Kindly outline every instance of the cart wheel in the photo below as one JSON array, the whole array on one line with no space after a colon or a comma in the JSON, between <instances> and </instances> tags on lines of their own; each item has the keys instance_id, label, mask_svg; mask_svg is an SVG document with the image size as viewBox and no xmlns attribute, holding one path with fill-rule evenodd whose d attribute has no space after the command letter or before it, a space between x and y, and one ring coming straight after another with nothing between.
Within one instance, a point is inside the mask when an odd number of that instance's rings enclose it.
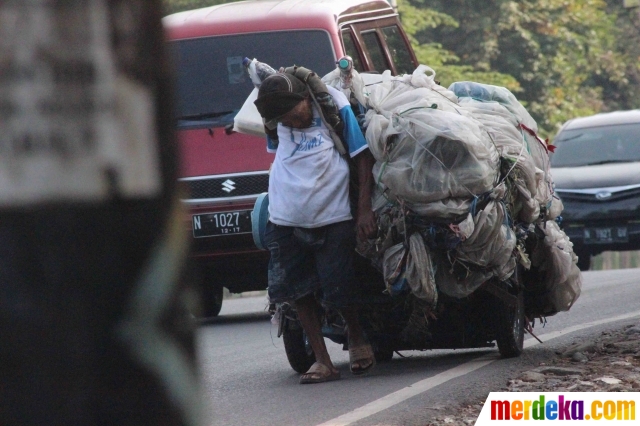
<instances>
[{"instance_id":1,"label":"cart wheel","mask_svg":"<svg viewBox=\"0 0 640 426\"><path fill-rule=\"evenodd\" d=\"M285 350L290 366L297 372L302 374L308 371L315 361L315 355L306 335L300 324L296 324L292 327L290 321L285 327L283 331L283 339Z\"/></svg>"},{"instance_id":2,"label":"cart wheel","mask_svg":"<svg viewBox=\"0 0 640 426\"><path fill-rule=\"evenodd\" d=\"M373 352L377 363L388 362L393 358L394 350L385 345L381 343L377 343L373 342L372 345Z\"/></svg>"},{"instance_id":3,"label":"cart wheel","mask_svg":"<svg viewBox=\"0 0 640 426\"><path fill-rule=\"evenodd\" d=\"M525 313L523 292L519 291L517 297L517 301L515 306L509 306L498 299L496 336L497 343L500 354L506 358L516 357L520 355L523 349L524 334L525 326Z\"/></svg>"}]
</instances>

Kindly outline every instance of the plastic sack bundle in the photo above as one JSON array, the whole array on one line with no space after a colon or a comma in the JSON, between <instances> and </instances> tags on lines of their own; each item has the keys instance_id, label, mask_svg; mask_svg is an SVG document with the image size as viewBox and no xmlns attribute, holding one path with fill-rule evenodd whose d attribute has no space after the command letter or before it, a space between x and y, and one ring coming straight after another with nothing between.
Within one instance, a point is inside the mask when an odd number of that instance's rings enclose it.
<instances>
[{"instance_id":1,"label":"plastic sack bundle","mask_svg":"<svg viewBox=\"0 0 640 426\"><path fill-rule=\"evenodd\" d=\"M469 212L473 199L467 197L462 198L449 198L428 203L422 203L416 204L405 201L404 206L408 208L414 213L420 216L432 218L437 218L441 221L448 222L454 222L458 220ZM390 190L382 182L378 182L373 192L372 199L372 208L379 216L379 212L390 202ZM383 164L378 162L374 165L373 172L373 176L379 176Z\"/></svg>"},{"instance_id":2,"label":"plastic sack bundle","mask_svg":"<svg viewBox=\"0 0 640 426\"><path fill-rule=\"evenodd\" d=\"M458 82L445 89L435 83L433 70L422 65L414 73L396 77L387 76L378 83L365 87L356 77L351 87L360 102L368 108L365 120L366 136L370 149L377 161L373 171L377 184L373 200L381 231L369 257L383 269L388 290L393 294L410 289L420 300L433 301L429 288L435 282L437 290L452 297L465 298L489 279L507 280L515 271L518 241L515 229L511 229L511 220L529 224L556 217L562 210L562 202L554 196L547 146L537 135L537 124L511 92L505 88L470 82ZM530 261L538 268L546 286L548 311L568 310L580 293L580 277L570 243L554 222L547 222L545 238ZM418 233L407 236L404 222L406 213L420 218L417 222L445 224L445 239L455 246L440 246L424 230L420 231L429 243ZM336 86L340 81L338 72L332 74L331 84ZM475 203L484 200L484 208L475 213ZM503 179L499 185L498 178L502 173Z\"/></svg>"},{"instance_id":3,"label":"plastic sack bundle","mask_svg":"<svg viewBox=\"0 0 640 426\"><path fill-rule=\"evenodd\" d=\"M452 267L449 259L440 259L436 275L436 283L439 290L452 297L463 298L468 296L489 279L496 277L501 280L507 280L513 273L516 266L516 261L513 255L516 244L516 235L507 224L505 205L497 201L490 201L483 209L474 216L470 216L458 225L464 238L454 251L453 262L463 262L468 266L463 268L464 274L456 274Z\"/></svg>"},{"instance_id":4,"label":"plastic sack bundle","mask_svg":"<svg viewBox=\"0 0 640 426\"><path fill-rule=\"evenodd\" d=\"M554 195L552 199L551 205L549 209L548 214L547 216L549 220L553 220L559 217L561 214L564 208L563 204L560 198Z\"/></svg>"},{"instance_id":5,"label":"plastic sack bundle","mask_svg":"<svg viewBox=\"0 0 640 426\"><path fill-rule=\"evenodd\" d=\"M553 201L554 185L550 169L550 160L545 142L540 139L537 135L530 133L526 128L523 133L529 149L531 157L536 167L538 185L535 198L542 207L547 211L551 210L551 205ZM551 219L556 218L547 216L547 219Z\"/></svg>"},{"instance_id":6,"label":"plastic sack bundle","mask_svg":"<svg viewBox=\"0 0 640 426\"><path fill-rule=\"evenodd\" d=\"M379 233L379 237L375 240L358 241L358 245L356 251L361 255L371 260L373 266L380 271L384 271L384 256L387 250L398 242L398 235L405 235L405 223L399 207L387 202L384 197L380 196L375 199L374 210L376 214Z\"/></svg>"},{"instance_id":7,"label":"plastic sack bundle","mask_svg":"<svg viewBox=\"0 0 640 426\"><path fill-rule=\"evenodd\" d=\"M512 180L514 186L517 193L517 198L513 201L514 207L513 215L516 215L519 220L525 223L534 223L540 216L540 205L535 199L535 191L532 195L531 188L527 185L529 174L523 171L519 164L517 164L512 172L513 175Z\"/></svg>"},{"instance_id":8,"label":"plastic sack bundle","mask_svg":"<svg viewBox=\"0 0 640 426\"><path fill-rule=\"evenodd\" d=\"M471 98L460 98L459 101L460 108L466 110L477 120L484 124L487 131L494 137L494 141L499 148L501 155L517 156L523 151L524 139L521 131L518 127L517 117L509 111L500 103L493 101L481 101Z\"/></svg>"},{"instance_id":9,"label":"plastic sack bundle","mask_svg":"<svg viewBox=\"0 0 640 426\"><path fill-rule=\"evenodd\" d=\"M435 277L438 289L445 295L456 298L464 298L468 296L480 287L485 282L494 276L492 271L483 269L466 271L463 275L457 276L446 258L439 258L436 262L436 270Z\"/></svg>"},{"instance_id":10,"label":"plastic sack bundle","mask_svg":"<svg viewBox=\"0 0 640 426\"><path fill-rule=\"evenodd\" d=\"M359 103L364 106L367 102L365 92L365 83L361 75L354 69L350 69L349 84L345 87L343 80L341 69L337 68L322 77L322 81L327 85L335 88L343 92L348 100L352 93Z\"/></svg>"},{"instance_id":11,"label":"plastic sack bundle","mask_svg":"<svg viewBox=\"0 0 640 426\"><path fill-rule=\"evenodd\" d=\"M437 291L435 277L435 268L428 249L419 233L413 233L409 239L409 248L405 247L405 243L398 243L385 250L382 261L383 275L387 290L392 295L398 295L410 288L413 295L426 302L434 308L437 303Z\"/></svg>"},{"instance_id":12,"label":"plastic sack bundle","mask_svg":"<svg viewBox=\"0 0 640 426\"><path fill-rule=\"evenodd\" d=\"M563 311L568 311L578 298L581 292L581 277L577 262L577 257L573 251L573 245L565 233L559 227L555 221L547 221L540 228L545 234L544 240L538 244L531 256L532 265L540 270L542 283L546 286L545 310L550 314Z\"/></svg>"},{"instance_id":13,"label":"plastic sack bundle","mask_svg":"<svg viewBox=\"0 0 640 426\"><path fill-rule=\"evenodd\" d=\"M383 276L387 291L392 296L402 293L406 287L405 271L407 251L403 243L399 243L385 250L382 260Z\"/></svg>"},{"instance_id":14,"label":"plastic sack bundle","mask_svg":"<svg viewBox=\"0 0 640 426\"><path fill-rule=\"evenodd\" d=\"M468 212L472 204L472 200L468 198L448 198L429 203L417 204L408 203L405 205L418 215L430 218L436 218L440 221L447 222L454 222L458 220Z\"/></svg>"},{"instance_id":15,"label":"plastic sack bundle","mask_svg":"<svg viewBox=\"0 0 640 426\"><path fill-rule=\"evenodd\" d=\"M511 113L502 105L496 102L484 102L469 98L461 98L460 103L460 107L470 113L472 117L484 125L485 131L489 133L490 137L497 147L500 156L512 158L523 164L523 167L531 171L531 175L526 178L532 182L529 185L531 191L535 191L534 174L534 170L535 164L529 153L530 149L523 133L515 116Z\"/></svg>"},{"instance_id":16,"label":"plastic sack bundle","mask_svg":"<svg viewBox=\"0 0 640 426\"><path fill-rule=\"evenodd\" d=\"M435 269L428 249L419 233L413 233L409 239L409 253L407 257L406 278L413 295L435 307L437 303L437 292L435 278Z\"/></svg>"},{"instance_id":17,"label":"plastic sack bundle","mask_svg":"<svg viewBox=\"0 0 640 426\"><path fill-rule=\"evenodd\" d=\"M519 123L524 124L535 132L538 131L537 124L528 112L516 98L511 91L504 87L496 86L474 82L465 81L452 83L448 89L453 92L460 98L466 97L482 101L496 101L504 106L517 117Z\"/></svg>"},{"instance_id":18,"label":"plastic sack bundle","mask_svg":"<svg viewBox=\"0 0 640 426\"><path fill-rule=\"evenodd\" d=\"M457 107L457 98L455 94L447 89L435 83L435 71L427 66L421 64L413 73L399 76L391 76L388 70L381 75L359 74L355 69L349 70L349 77L345 80L339 67L322 77L322 81L326 84L340 90L349 98L352 94L362 106L368 109L372 109L382 114L386 111L390 111L400 106L418 99L424 101L425 105L431 107L435 104L438 109L455 111ZM364 77L376 79L376 83L367 87L367 82ZM409 92L409 99L398 98L401 94ZM387 103L388 99L393 103Z\"/></svg>"},{"instance_id":19,"label":"plastic sack bundle","mask_svg":"<svg viewBox=\"0 0 640 426\"><path fill-rule=\"evenodd\" d=\"M322 82L343 92L348 100L352 94L363 107L381 110L390 108L376 108L377 106L369 102L369 90L388 92L396 90L402 92L418 88L426 88L437 93L429 94L427 98L431 97L435 101L446 99L453 104L457 103L456 94L435 83L436 72L432 69L425 65L419 65L412 74L391 77L391 72L387 70L381 74L374 75L368 74L363 75L353 68L347 72L347 78L338 67L321 78ZM368 88L366 86L372 78L377 83ZM385 96L379 94L375 97L380 101Z\"/></svg>"},{"instance_id":20,"label":"plastic sack bundle","mask_svg":"<svg viewBox=\"0 0 640 426\"><path fill-rule=\"evenodd\" d=\"M409 85L395 81L391 81L387 83L377 84L371 87L367 100L369 109L365 116L364 124L367 129L366 138L370 149L376 160L381 161L385 159L388 138L399 133L401 129L395 128L397 117L412 114L419 110L431 110L436 109L462 115L457 105L443 98L434 91L424 88L414 88Z\"/></svg>"},{"instance_id":21,"label":"plastic sack bundle","mask_svg":"<svg viewBox=\"0 0 640 426\"><path fill-rule=\"evenodd\" d=\"M242 107L234 118L234 131L261 137L265 137L264 124L263 120L254 103L257 98L259 88L263 80L276 72L272 67L265 63L261 62L256 59L250 59L245 57L243 60L243 65L246 69L254 86L253 90L249 96L245 101Z\"/></svg>"},{"instance_id":22,"label":"plastic sack bundle","mask_svg":"<svg viewBox=\"0 0 640 426\"><path fill-rule=\"evenodd\" d=\"M414 107L410 103L405 110L394 117L393 124L387 120L375 122L371 121L367 130L367 140L371 146L378 146L377 152L384 157L377 159L382 163L378 168L377 180L388 188L388 197L394 201L402 200L413 205L425 204L451 198L470 198L491 190L497 179L499 156L494 146L475 120L459 115L435 109ZM388 125L384 133L377 125Z\"/></svg>"},{"instance_id":23,"label":"plastic sack bundle","mask_svg":"<svg viewBox=\"0 0 640 426\"><path fill-rule=\"evenodd\" d=\"M473 117L482 123L496 145L502 157L514 159L517 163L514 168L516 175L514 179L518 192L518 218L524 222L530 223L536 221L542 211L544 219L554 219L562 212L562 203L558 198L553 196L553 182L550 170L550 162L546 143L536 135L537 124L511 92L504 88L470 82L453 83L450 88L458 95L461 108L471 113Z\"/></svg>"},{"instance_id":24,"label":"plastic sack bundle","mask_svg":"<svg viewBox=\"0 0 640 426\"><path fill-rule=\"evenodd\" d=\"M549 161L546 143L537 136L537 124L528 112L517 99L507 88L472 82L456 82L449 87L459 98L459 102L461 107L470 111L474 117L485 124L487 128L495 133L502 134L512 141L511 148L503 152L501 149L501 154L512 156L518 153L523 144L527 152L531 157L536 167L548 172Z\"/></svg>"},{"instance_id":25,"label":"plastic sack bundle","mask_svg":"<svg viewBox=\"0 0 640 426\"><path fill-rule=\"evenodd\" d=\"M371 87L367 101L370 108L377 113L389 118L395 113L399 113L410 108L427 108L456 113L463 116L463 113L456 103L444 98L437 92L427 88L415 88L409 85L395 81L391 81L388 83L379 84Z\"/></svg>"},{"instance_id":26,"label":"plastic sack bundle","mask_svg":"<svg viewBox=\"0 0 640 426\"><path fill-rule=\"evenodd\" d=\"M494 101L481 101L471 98L460 98L460 106L470 112L472 116L484 125L484 129L488 133L495 144L501 157L513 161L509 174L517 190L517 200L514 200L517 207L513 213L523 222L532 223L538 219L540 212L540 206L535 198L543 175L536 172L536 166L529 152L528 142L525 138L524 131L520 127L516 116L499 103Z\"/></svg>"},{"instance_id":27,"label":"plastic sack bundle","mask_svg":"<svg viewBox=\"0 0 640 426\"><path fill-rule=\"evenodd\" d=\"M515 261L512 254L516 244L516 238L515 234L508 225L506 208L502 202L490 201L483 210L477 213L473 219L473 232L456 247L455 254L455 259L461 261L488 269L501 280L505 280L512 275L515 268Z\"/></svg>"},{"instance_id":28,"label":"plastic sack bundle","mask_svg":"<svg viewBox=\"0 0 640 426\"><path fill-rule=\"evenodd\" d=\"M421 91L419 95L415 96L416 99L423 99L431 105L436 104L439 109L448 110L456 110L458 101L456 95L449 90L439 85L435 81L435 71L424 65L420 65L413 73L400 76L392 77L387 81L380 84L376 84L366 88L368 93L366 94L367 100L366 106L379 112L384 111L390 111L395 108L393 105L386 103L389 99L394 99L400 94L404 92L413 92L419 89L427 89Z\"/></svg>"},{"instance_id":29,"label":"plastic sack bundle","mask_svg":"<svg viewBox=\"0 0 640 426\"><path fill-rule=\"evenodd\" d=\"M425 65L419 65L413 73L400 78L402 81L407 82L412 86L418 88L426 88L431 90L433 94L433 100L439 104L453 106L457 104L457 96L452 91L441 86L435 82L436 72L431 68Z\"/></svg>"}]
</instances>

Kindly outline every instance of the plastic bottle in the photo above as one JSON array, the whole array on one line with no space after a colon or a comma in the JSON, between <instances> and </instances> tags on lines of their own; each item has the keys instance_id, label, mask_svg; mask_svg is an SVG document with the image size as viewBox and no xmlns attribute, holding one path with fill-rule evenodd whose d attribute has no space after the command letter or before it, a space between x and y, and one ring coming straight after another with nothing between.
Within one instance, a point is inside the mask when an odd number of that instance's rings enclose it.
<instances>
[{"instance_id":1,"label":"plastic bottle","mask_svg":"<svg viewBox=\"0 0 640 426\"><path fill-rule=\"evenodd\" d=\"M269 76L276 73L276 72L272 67L265 63L261 62L254 58L252 60L246 57L243 60L243 65L247 70L251 79L251 80L256 88L259 88L263 80Z\"/></svg>"},{"instance_id":2,"label":"plastic bottle","mask_svg":"<svg viewBox=\"0 0 640 426\"><path fill-rule=\"evenodd\" d=\"M351 87L352 81L353 60L350 56L346 55L339 59L336 63L340 71L340 75L341 85L343 89L347 89Z\"/></svg>"}]
</instances>

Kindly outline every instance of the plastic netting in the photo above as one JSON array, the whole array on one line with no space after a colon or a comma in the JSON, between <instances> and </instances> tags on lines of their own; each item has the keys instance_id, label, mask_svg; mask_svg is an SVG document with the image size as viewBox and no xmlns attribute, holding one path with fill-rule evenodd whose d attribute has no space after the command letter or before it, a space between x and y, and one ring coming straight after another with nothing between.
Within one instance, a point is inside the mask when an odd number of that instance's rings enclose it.
<instances>
[{"instance_id":1,"label":"plastic netting","mask_svg":"<svg viewBox=\"0 0 640 426\"><path fill-rule=\"evenodd\" d=\"M376 84L366 85L363 77L354 72L352 86L344 87L338 71L326 75L323 81L353 95L368 111L365 119L367 143L376 160L373 172L376 183L372 205L379 218L379 235L368 244L367 255L382 269L390 294L409 290L420 299L436 304L438 291L456 298L465 298L490 278L507 280L513 273L519 260L526 268L532 266L539 271L545 290L546 313L568 310L580 294L581 280L571 242L553 220L562 213L562 202L555 196L546 142L537 136L537 123L508 89L474 82L456 82L447 89L437 84L432 68L421 65L411 74L395 77L383 73ZM533 253L525 253L524 239L536 237L535 227L543 231L544 238Z\"/></svg>"}]
</instances>

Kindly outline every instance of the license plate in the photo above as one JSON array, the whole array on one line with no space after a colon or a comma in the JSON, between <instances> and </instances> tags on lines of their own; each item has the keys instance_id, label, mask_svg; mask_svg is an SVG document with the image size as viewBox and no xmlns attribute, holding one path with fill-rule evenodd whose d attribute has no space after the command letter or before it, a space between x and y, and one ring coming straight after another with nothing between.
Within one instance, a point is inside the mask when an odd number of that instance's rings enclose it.
<instances>
[{"instance_id":1,"label":"license plate","mask_svg":"<svg viewBox=\"0 0 640 426\"><path fill-rule=\"evenodd\" d=\"M618 243L628 242L628 230L626 226L621 227L614 227L592 228L584 228L584 242L588 244L595 244Z\"/></svg>"},{"instance_id":2,"label":"license plate","mask_svg":"<svg viewBox=\"0 0 640 426\"><path fill-rule=\"evenodd\" d=\"M198 215L193 215L192 220L193 234L195 238L209 237L252 233L251 214L251 210L237 211L220 212Z\"/></svg>"}]
</instances>

